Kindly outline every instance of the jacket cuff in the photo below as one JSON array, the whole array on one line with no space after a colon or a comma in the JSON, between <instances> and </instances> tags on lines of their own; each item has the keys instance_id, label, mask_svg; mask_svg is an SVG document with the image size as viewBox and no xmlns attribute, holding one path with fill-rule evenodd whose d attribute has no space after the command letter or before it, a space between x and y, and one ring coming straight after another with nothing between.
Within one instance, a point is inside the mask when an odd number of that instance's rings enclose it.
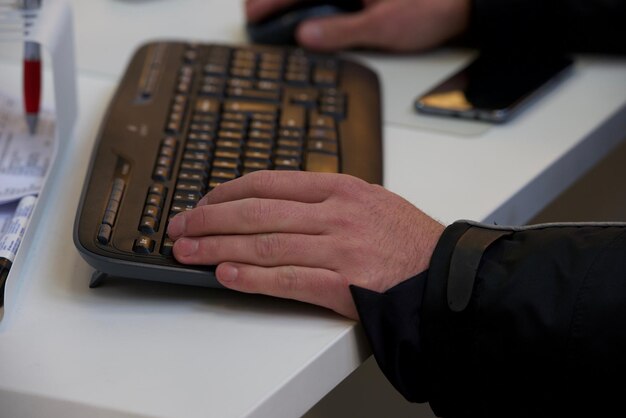
<instances>
[{"instance_id":1,"label":"jacket cuff","mask_svg":"<svg viewBox=\"0 0 626 418\"><path fill-rule=\"evenodd\" d=\"M424 361L421 355L419 332L420 324L420 311L425 284L427 277L427 270L397 285L383 293L376 292L353 285L350 288L361 322L372 349L375 358L382 372L397 390L408 400L412 402L426 402L428 398L426 387L429 380L421 372L424 368Z\"/></svg>"},{"instance_id":2,"label":"jacket cuff","mask_svg":"<svg viewBox=\"0 0 626 418\"><path fill-rule=\"evenodd\" d=\"M473 279L485 249L498 238L512 231L483 228L467 222L457 222L445 230L437 245L430 263L431 268L395 286L383 293L373 291L352 285L350 287L362 325L380 369L396 389L410 402L423 402L430 401L434 382L441 371L433 367L432 356L422 345L422 312L423 296L427 290L431 305L435 303L439 311L436 315L448 316L453 310L463 310L469 301L473 287ZM433 277L432 283L428 280L429 276Z\"/></svg>"}]
</instances>

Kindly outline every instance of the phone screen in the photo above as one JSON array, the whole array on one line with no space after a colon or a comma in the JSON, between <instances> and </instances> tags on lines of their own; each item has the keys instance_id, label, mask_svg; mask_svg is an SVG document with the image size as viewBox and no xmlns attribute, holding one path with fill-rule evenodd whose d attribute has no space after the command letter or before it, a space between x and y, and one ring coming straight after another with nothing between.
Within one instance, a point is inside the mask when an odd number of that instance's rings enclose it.
<instances>
[{"instance_id":1,"label":"phone screen","mask_svg":"<svg viewBox=\"0 0 626 418\"><path fill-rule=\"evenodd\" d=\"M518 55L482 54L466 67L439 85L416 100L415 107L419 112L432 114L445 115L496 122L504 122L532 95L572 65L572 60L568 57L548 55Z\"/></svg>"}]
</instances>

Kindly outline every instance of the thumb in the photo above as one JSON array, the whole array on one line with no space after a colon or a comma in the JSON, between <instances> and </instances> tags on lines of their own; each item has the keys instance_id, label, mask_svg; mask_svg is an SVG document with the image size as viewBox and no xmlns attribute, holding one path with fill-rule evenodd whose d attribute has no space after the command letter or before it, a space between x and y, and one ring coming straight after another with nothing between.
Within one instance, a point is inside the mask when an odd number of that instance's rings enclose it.
<instances>
[{"instance_id":1,"label":"thumb","mask_svg":"<svg viewBox=\"0 0 626 418\"><path fill-rule=\"evenodd\" d=\"M375 38L376 28L376 21L372 19L372 15L367 11L357 13L352 13L323 18L307 20L298 27L296 34L296 38L299 44L307 48L322 51L334 51L359 46L367 46L371 44L371 39Z\"/></svg>"}]
</instances>

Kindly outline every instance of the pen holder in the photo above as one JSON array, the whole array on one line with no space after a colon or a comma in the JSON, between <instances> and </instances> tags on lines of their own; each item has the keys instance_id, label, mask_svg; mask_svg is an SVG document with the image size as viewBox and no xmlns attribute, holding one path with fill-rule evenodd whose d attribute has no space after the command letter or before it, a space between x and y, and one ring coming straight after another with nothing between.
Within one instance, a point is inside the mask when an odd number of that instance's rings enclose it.
<instances>
[{"instance_id":1,"label":"pen holder","mask_svg":"<svg viewBox=\"0 0 626 418\"><path fill-rule=\"evenodd\" d=\"M73 22L71 8L67 0L50 0L42 1L42 6L36 10L27 10L21 9L19 0L8 1L0 0L0 42L19 42L30 41L39 43L44 50L48 51L52 71L56 120L56 135L60 146L71 137L77 116L77 98Z\"/></svg>"},{"instance_id":2,"label":"pen holder","mask_svg":"<svg viewBox=\"0 0 626 418\"><path fill-rule=\"evenodd\" d=\"M68 0L45 0L41 2L41 8L34 10L23 10L20 0L0 0L0 42L23 43L27 41L39 43L42 50L48 52L43 56L50 61L45 63L51 72L54 98L55 128L55 140L58 148L54 160L49 168L28 226L22 239L5 286L4 309L0 316L0 330L6 327L8 319L18 304L16 300L23 280L28 277L28 262L25 254L32 247L37 225L45 208L54 196L45 186L58 168L56 163L73 135L77 118L77 95L74 44L73 22L71 8ZM22 280L12 280L13 276Z\"/></svg>"}]
</instances>

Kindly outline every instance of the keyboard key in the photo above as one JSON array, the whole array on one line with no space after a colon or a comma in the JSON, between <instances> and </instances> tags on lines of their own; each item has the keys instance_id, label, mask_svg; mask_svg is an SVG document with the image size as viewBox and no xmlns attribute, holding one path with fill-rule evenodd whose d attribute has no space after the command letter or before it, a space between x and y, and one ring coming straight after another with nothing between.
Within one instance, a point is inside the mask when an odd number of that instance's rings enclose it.
<instances>
[{"instance_id":1,"label":"keyboard key","mask_svg":"<svg viewBox=\"0 0 626 418\"><path fill-rule=\"evenodd\" d=\"M338 149L337 142L321 140L319 139L312 139L308 141L307 147L309 151L316 151L325 153L336 154L338 153Z\"/></svg>"},{"instance_id":2,"label":"keyboard key","mask_svg":"<svg viewBox=\"0 0 626 418\"><path fill-rule=\"evenodd\" d=\"M190 48L185 51L184 56L184 61L187 63L194 63L197 61L198 57L198 53L197 49L191 48Z\"/></svg>"},{"instance_id":3,"label":"keyboard key","mask_svg":"<svg viewBox=\"0 0 626 418\"><path fill-rule=\"evenodd\" d=\"M208 64L204 66L203 70L205 74L222 75L226 74L228 70L227 65L225 64L215 64L211 63L213 64Z\"/></svg>"},{"instance_id":4,"label":"keyboard key","mask_svg":"<svg viewBox=\"0 0 626 418\"><path fill-rule=\"evenodd\" d=\"M178 178L179 180L188 181L199 182L203 182L206 180L206 176L204 173L195 171L189 171L185 170L180 172Z\"/></svg>"},{"instance_id":5,"label":"keyboard key","mask_svg":"<svg viewBox=\"0 0 626 418\"><path fill-rule=\"evenodd\" d=\"M306 108L299 106L285 106L281 115L280 122L280 127L295 130L305 129Z\"/></svg>"},{"instance_id":6,"label":"keyboard key","mask_svg":"<svg viewBox=\"0 0 626 418\"><path fill-rule=\"evenodd\" d=\"M246 150L245 155L248 158L256 159L269 160L271 156L271 155L270 151L261 149L256 149L250 148Z\"/></svg>"},{"instance_id":7,"label":"keyboard key","mask_svg":"<svg viewBox=\"0 0 626 418\"><path fill-rule=\"evenodd\" d=\"M282 71L283 66L281 61L261 61L259 65L259 69L265 71L279 72Z\"/></svg>"},{"instance_id":8,"label":"keyboard key","mask_svg":"<svg viewBox=\"0 0 626 418\"><path fill-rule=\"evenodd\" d=\"M194 113L191 119L192 123L205 124L212 124L212 126L216 126L217 124L217 116L216 114L204 113Z\"/></svg>"},{"instance_id":9,"label":"keyboard key","mask_svg":"<svg viewBox=\"0 0 626 418\"><path fill-rule=\"evenodd\" d=\"M182 202L174 202L171 207L170 212L170 216L171 216L178 213L191 210L195 208L195 204Z\"/></svg>"},{"instance_id":10,"label":"keyboard key","mask_svg":"<svg viewBox=\"0 0 626 418\"><path fill-rule=\"evenodd\" d=\"M145 236L142 236L134 241L133 250L135 253L142 254L150 254L153 250L155 245L155 241L149 237Z\"/></svg>"},{"instance_id":11,"label":"keyboard key","mask_svg":"<svg viewBox=\"0 0 626 418\"><path fill-rule=\"evenodd\" d=\"M191 151L210 152L212 148L212 146L211 142L205 141L191 141L186 144L185 149L187 151Z\"/></svg>"},{"instance_id":12,"label":"keyboard key","mask_svg":"<svg viewBox=\"0 0 626 418\"><path fill-rule=\"evenodd\" d=\"M266 139L250 139L247 143L247 147L251 148L270 151L273 147L271 137L270 137Z\"/></svg>"},{"instance_id":13,"label":"keyboard key","mask_svg":"<svg viewBox=\"0 0 626 418\"><path fill-rule=\"evenodd\" d=\"M330 115L338 118L342 118L345 116L345 112L343 108L338 106L332 105L324 105L319 108L320 112L324 114Z\"/></svg>"},{"instance_id":14,"label":"keyboard key","mask_svg":"<svg viewBox=\"0 0 626 418\"><path fill-rule=\"evenodd\" d=\"M279 148L287 148L298 149L302 149L303 145L303 141L301 139L281 138L280 138L277 143Z\"/></svg>"},{"instance_id":15,"label":"keyboard key","mask_svg":"<svg viewBox=\"0 0 626 418\"><path fill-rule=\"evenodd\" d=\"M124 185L123 180L121 183L116 181L113 185L109 198L111 200L115 200L119 202L120 202L123 195L124 187Z\"/></svg>"},{"instance_id":16,"label":"keyboard key","mask_svg":"<svg viewBox=\"0 0 626 418\"><path fill-rule=\"evenodd\" d=\"M255 72L253 68L231 68L231 73L230 71L231 76L236 77L246 78L250 78L254 77Z\"/></svg>"},{"instance_id":17,"label":"keyboard key","mask_svg":"<svg viewBox=\"0 0 626 418\"><path fill-rule=\"evenodd\" d=\"M102 219L102 223L110 226L114 226L117 214L116 212L109 210L105 210L105 212Z\"/></svg>"},{"instance_id":18,"label":"keyboard key","mask_svg":"<svg viewBox=\"0 0 626 418\"><path fill-rule=\"evenodd\" d=\"M336 64L332 61L326 61L322 62L318 62L314 69L313 76L313 82L318 85L323 86L336 86L337 84L338 76Z\"/></svg>"},{"instance_id":19,"label":"keyboard key","mask_svg":"<svg viewBox=\"0 0 626 418\"><path fill-rule=\"evenodd\" d=\"M335 119L327 115L321 114L317 112L313 111L310 115L310 126L313 128L318 128L325 129L336 130L336 124Z\"/></svg>"},{"instance_id":20,"label":"keyboard key","mask_svg":"<svg viewBox=\"0 0 626 418\"><path fill-rule=\"evenodd\" d=\"M247 118L246 114L242 113L233 112L225 111L222 115L222 120L233 121L244 123L246 122Z\"/></svg>"},{"instance_id":21,"label":"keyboard key","mask_svg":"<svg viewBox=\"0 0 626 418\"><path fill-rule=\"evenodd\" d=\"M288 168L286 169L300 170L301 160L299 156L286 157L286 156L277 155L274 160L274 164L276 169L283 169Z\"/></svg>"},{"instance_id":22,"label":"keyboard key","mask_svg":"<svg viewBox=\"0 0 626 418\"><path fill-rule=\"evenodd\" d=\"M113 199L109 199L107 206L106 211L110 211L114 213L117 213L119 208L120 202L117 200Z\"/></svg>"},{"instance_id":23,"label":"keyboard key","mask_svg":"<svg viewBox=\"0 0 626 418\"><path fill-rule=\"evenodd\" d=\"M191 171L198 171L202 172L207 170L210 166L208 162L209 161L203 160L204 161L188 160L183 160L181 164L181 168L182 170Z\"/></svg>"},{"instance_id":24,"label":"keyboard key","mask_svg":"<svg viewBox=\"0 0 626 418\"><path fill-rule=\"evenodd\" d=\"M194 111L198 113L218 113L220 110L220 104L218 99L212 98L201 97L196 99Z\"/></svg>"},{"instance_id":25,"label":"keyboard key","mask_svg":"<svg viewBox=\"0 0 626 418\"><path fill-rule=\"evenodd\" d=\"M320 172L339 173L339 159L337 155L333 155L324 153L314 152L308 152L306 156L306 163L305 168L307 171Z\"/></svg>"},{"instance_id":26,"label":"keyboard key","mask_svg":"<svg viewBox=\"0 0 626 418\"><path fill-rule=\"evenodd\" d=\"M272 132L274 131L275 127L274 123L257 120L253 120L255 121L252 121L250 127L255 130L261 131Z\"/></svg>"},{"instance_id":27,"label":"keyboard key","mask_svg":"<svg viewBox=\"0 0 626 418\"><path fill-rule=\"evenodd\" d=\"M173 255L173 249L174 243L171 239L167 238L165 238L161 246L161 248L160 253L165 256L169 257Z\"/></svg>"},{"instance_id":28,"label":"keyboard key","mask_svg":"<svg viewBox=\"0 0 626 418\"><path fill-rule=\"evenodd\" d=\"M112 232L112 228L110 225L102 223L99 228L97 235L97 239L99 243L104 245L108 244L111 238Z\"/></svg>"},{"instance_id":29,"label":"keyboard key","mask_svg":"<svg viewBox=\"0 0 626 418\"><path fill-rule=\"evenodd\" d=\"M175 202L188 204L189 203L195 203L201 199L202 195L202 194L198 192L182 191L176 191L173 198Z\"/></svg>"},{"instance_id":30,"label":"keyboard key","mask_svg":"<svg viewBox=\"0 0 626 418\"><path fill-rule=\"evenodd\" d=\"M219 168L214 168L211 173L211 179L217 178L229 180L235 179L238 175L239 173L235 170L231 170Z\"/></svg>"},{"instance_id":31,"label":"keyboard key","mask_svg":"<svg viewBox=\"0 0 626 418\"><path fill-rule=\"evenodd\" d=\"M285 74L285 79L287 82L304 84L308 83L309 79L308 71L298 68L291 68L291 71L287 70L289 71Z\"/></svg>"},{"instance_id":32,"label":"keyboard key","mask_svg":"<svg viewBox=\"0 0 626 418\"><path fill-rule=\"evenodd\" d=\"M170 176L170 168L165 166L156 166L153 173L152 179L156 181L164 181L162 182L169 180Z\"/></svg>"},{"instance_id":33,"label":"keyboard key","mask_svg":"<svg viewBox=\"0 0 626 418\"><path fill-rule=\"evenodd\" d=\"M254 81L248 79L230 78L227 83L230 88L250 89L254 88Z\"/></svg>"},{"instance_id":34,"label":"keyboard key","mask_svg":"<svg viewBox=\"0 0 626 418\"><path fill-rule=\"evenodd\" d=\"M227 93L229 97L247 99L268 101L271 102L276 102L280 100L280 91L271 91L252 89L234 88L230 88Z\"/></svg>"},{"instance_id":35,"label":"keyboard key","mask_svg":"<svg viewBox=\"0 0 626 418\"><path fill-rule=\"evenodd\" d=\"M240 163L239 159L238 159L216 158L213 163L213 167L232 170L236 170L238 167Z\"/></svg>"},{"instance_id":36,"label":"keyboard key","mask_svg":"<svg viewBox=\"0 0 626 418\"><path fill-rule=\"evenodd\" d=\"M238 132L244 132L246 128L246 126L244 122L232 121L226 120L222 120L221 124L220 125L220 130L226 130Z\"/></svg>"},{"instance_id":37,"label":"keyboard key","mask_svg":"<svg viewBox=\"0 0 626 418\"><path fill-rule=\"evenodd\" d=\"M289 95L289 102L297 105L301 105L307 107L311 107L316 105L318 95L316 89L291 89Z\"/></svg>"},{"instance_id":38,"label":"keyboard key","mask_svg":"<svg viewBox=\"0 0 626 418\"><path fill-rule=\"evenodd\" d=\"M173 158L164 156L159 156L157 160L157 166L170 167L173 165Z\"/></svg>"},{"instance_id":39,"label":"keyboard key","mask_svg":"<svg viewBox=\"0 0 626 418\"><path fill-rule=\"evenodd\" d=\"M222 178L221 178L211 178L209 182L209 188L212 189L213 189L226 182L230 180Z\"/></svg>"},{"instance_id":40,"label":"keyboard key","mask_svg":"<svg viewBox=\"0 0 626 418\"><path fill-rule=\"evenodd\" d=\"M167 136L162 140L161 145L164 146L174 148L176 148L177 144L177 141L175 137L171 136Z\"/></svg>"},{"instance_id":41,"label":"keyboard key","mask_svg":"<svg viewBox=\"0 0 626 418\"><path fill-rule=\"evenodd\" d=\"M219 142L222 140L242 141L244 137L243 133L240 131L236 131L222 130L218 132L218 145L219 147Z\"/></svg>"},{"instance_id":42,"label":"keyboard key","mask_svg":"<svg viewBox=\"0 0 626 418\"><path fill-rule=\"evenodd\" d=\"M243 138L243 134L240 139L224 139L220 138L217 142L217 147L216 152L224 151L230 151L240 153L244 143Z\"/></svg>"},{"instance_id":43,"label":"keyboard key","mask_svg":"<svg viewBox=\"0 0 626 418\"><path fill-rule=\"evenodd\" d=\"M165 196L166 192L166 189L164 185L160 183L155 183L151 185L149 189L149 193L154 194L161 196Z\"/></svg>"},{"instance_id":44,"label":"keyboard key","mask_svg":"<svg viewBox=\"0 0 626 418\"><path fill-rule=\"evenodd\" d=\"M211 123L192 123L189 128L190 132L202 133L210 133L214 131L215 129L215 125Z\"/></svg>"},{"instance_id":45,"label":"keyboard key","mask_svg":"<svg viewBox=\"0 0 626 418\"><path fill-rule=\"evenodd\" d=\"M314 139L318 139L335 142L337 141L337 134L334 130L326 129L314 128L310 128L308 132L308 138Z\"/></svg>"},{"instance_id":46,"label":"keyboard key","mask_svg":"<svg viewBox=\"0 0 626 418\"><path fill-rule=\"evenodd\" d=\"M222 85L202 85L199 90L199 94L205 96L222 96L224 92L224 86Z\"/></svg>"},{"instance_id":47,"label":"keyboard key","mask_svg":"<svg viewBox=\"0 0 626 418\"><path fill-rule=\"evenodd\" d=\"M272 113L266 113L268 114L260 113L253 113L251 116L252 121L258 121L270 123L276 123L276 114Z\"/></svg>"},{"instance_id":48,"label":"keyboard key","mask_svg":"<svg viewBox=\"0 0 626 418\"><path fill-rule=\"evenodd\" d=\"M292 158L300 158L301 154L302 154L301 150L286 148L277 148L275 152L277 156L281 157Z\"/></svg>"},{"instance_id":49,"label":"keyboard key","mask_svg":"<svg viewBox=\"0 0 626 418\"><path fill-rule=\"evenodd\" d=\"M143 216L151 217L155 219L159 219L160 215L160 208L157 206L150 205L146 205L144 208L143 212Z\"/></svg>"},{"instance_id":50,"label":"keyboard key","mask_svg":"<svg viewBox=\"0 0 626 418\"><path fill-rule=\"evenodd\" d=\"M190 141L200 141L209 142L213 141L214 137L212 133L192 132L190 132L186 138Z\"/></svg>"},{"instance_id":51,"label":"keyboard key","mask_svg":"<svg viewBox=\"0 0 626 418\"><path fill-rule=\"evenodd\" d=\"M176 155L175 154L176 151L174 147L166 146L161 146L159 151L159 155L167 157L172 158Z\"/></svg>"},{"instance_id":52,"label":"keyboard key","mask_svg":"<svg viewBox=\"0 0 626 418\"><path fill-rule=\"evenodd\" d=\"M224 110L228 112L258 113L268 113L275 114L279 111L277 105L269 103L250 102L240 101L226 101L224 105Z\"/></svg>"},{"instance_id":53,"label":"keyboard key","mask_svg":"<svg viewBox=\"0 0 626 418\"><path fill-rule=\"evenodd\" d=\"M241 155L241 151L240 149L230 148L220 148L216 149L215 154L216 158L233 159L238 159Z\"/></svg>"},{"instance_id":54,"label":"keyboard key","mask_svg":"<svg viewBox=\"0 0 626 418\"><path fill-rule=\"evenodd\" d=\"M280 85L278 82L266 80L261 80L256 83L256 88L260 90L274 91L278 92L280 89Z\"/></svg>"},{"instance_id":55,"label":"keyboard key","mask_svg":"<svg viewBox=\"0 0 626 418\"><path fill-rule=\"evenodd\" d=\"M183 156L184 160L193 161L208 161L211 156L210 152L190 151L186 151Z\"/></svg>"},{"instance_id":56,"label":"keyboard key","mask_svg":"<svg viewBox=\"0 0 626 418\"><path fill-rule=\"evenodd\" d=\"M163 196L155 194L149 194L146 200L146 205L150 205L160 207L162 207L163 200Z\"/></svg>"},{"instance_id":57,"label":"keyboard key","mask_svg":"<svg viewBox=\"0 0 626 418\"><path fill-rule=\"evenodd\" d=\"M154 234L157 229L158 222L155 218L148 216L143 216L141 219L139 226L139 229L142 233L150 235Z\"/></svg>"},{"instance_id":58,"label":"keyboard key","mask_svg":"<svg viewBox=\"0 0 626 418\"><path fill-rule=\"evenodd\" d=\"M191 192L204 193L204 191L203 182L197 181L199 182L179 182L176 186L176 192Z\"/></svg>"},{"instance_id":59,"label":"keyboard key","mask_svg":"<svg viewBox=\"0 0 626 418\"><path fill-rule=\"evenodd\" d=\"M279 138L284 138L299 139L303 137L303 132L302 130L294 129L280 129L278 133Z\"/></svg>"},{"instance_id":60,"label":"keyboard key","mask_svg":"<svg viewBox=\"0 0 626 418\"><path fill-rule=\"evenodd\" d=\"M269 168L270 166L270 162L269 158L267 159L262 159L248 158L244 161L244 165L245 169L252 170L265 170Z\"/></svg>"}]
</instances>

